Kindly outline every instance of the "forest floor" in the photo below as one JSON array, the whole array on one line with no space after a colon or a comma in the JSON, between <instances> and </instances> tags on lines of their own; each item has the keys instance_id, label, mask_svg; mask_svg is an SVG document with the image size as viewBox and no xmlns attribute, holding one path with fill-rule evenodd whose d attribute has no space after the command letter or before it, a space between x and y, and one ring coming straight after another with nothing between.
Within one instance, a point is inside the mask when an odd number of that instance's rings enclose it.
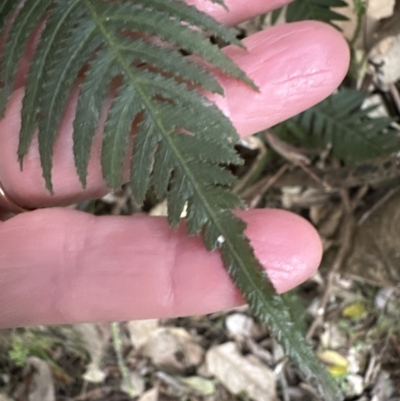
<instances>
[{"instance_id":1,"label":"forest floor","mask_svg":"<svg viewBox=\"0 0 400 401\"><path fill-rule=\"evenodd\" d=\"M399 172L383 174L385 158L373 162L375 166L380 163L372 178L356 176L359 182L346 182L354 176L348 168L334 188L326 185L331 174L337 177L342 167L333 161L327 148L311 155L278 139L271 129L242 142L238 148L247 163L236 173L239 179L236 189L252 208L275 207L293 211L308 219L318 230L323 241L325 253L320 270L309 280L286 295L304 323L304 332L320 358L337 381L349 401L400 401L400 247ZM290 401L319 400L313 388L303 380L297 368L286 359L280 346L269 334L268 329L252 317L246 306L210 315L161 320L134 321L121 323L47 327L43 326L0 331L0 401L173 401L177 400L198 401ZM400 45L393 50L393 42L400 42L400 3L385 15L378 14L385 8L382 0L380 9L367 12L368 25L364 25L352 48L365 58L344 84L372 94L381 114L398 119L400 112L400 76L393 78L392 70L400 64ZM77 209L96 214L130 215L135 213L166 214L166 202L158 204L149 199L145 208L139 210L132 200L129 189L124 188L101 199L76 205ZM268 25L268 20L257 19L237 27L241 37L247 36ZM351 21L341 25L349 40L356 23L350 10Z\"/></svg>"}]
</instances>

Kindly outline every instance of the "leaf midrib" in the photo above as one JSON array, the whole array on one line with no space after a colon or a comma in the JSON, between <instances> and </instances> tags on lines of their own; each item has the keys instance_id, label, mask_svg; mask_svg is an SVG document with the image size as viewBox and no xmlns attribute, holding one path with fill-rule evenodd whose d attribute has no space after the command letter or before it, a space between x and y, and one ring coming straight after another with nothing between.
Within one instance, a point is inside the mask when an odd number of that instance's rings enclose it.
<instances>
[{"instance_id":1,"label":"leaf midrib","mask_svg":"<svg viewBox=\"0 0 400 401\"><path fill-rule=\"evenodd\" d=\"M119 47L105 26L101 17L97 12L95 7L90 0L84 0L94 19L100 31L103 35L110 48L115 52L117 59L136 89L153 120L163 134L165 140L179 162L194 190L202 201L204 206L216 227L224 238L228 239L229 235L219 223L219 219L215 214L210 204L207 200L198 184L178 149L170 138L170 134L174 131L169 132L163 125L161 121L157 118L157 114L152 105L151 99L147 96L141 86L140 80L136 78L128 61L123 56L119 50ZM224 243L229 247L230 253L234 256L244 274L253 288L258 294L260 299L264 299L265 293L260 289L261 283L256 283L242 259L229 240ZM271 298L273 295L273 286L269 285L268 291Z\"/></svg>"},{"instance_id":2,"label":"leaf midrib","mask_svg":"<svg viewBox=\"0 0 400 401\"><path fill-rule=\"evenodd\" d=\"M236 262L236 267L241 273L243 279L246 280L246 284L240 287L246 287L247 294L252 294L251 298L262 304L264 311L268 310L269 318L273 321L278 333L286 333L284 337L289 338L289 334L293 334L292 329L288 327L287 322L282 320L272 309L272 305L268 302L273 300L276 293L272 285L269 280L257 280L262 276L261 265L259 270L252 265L247 266L243 259L235 248L230 238L230 232L224 229L219 220L218 216L214 213L211 204L207 201L206 192L196 180L181 154L170 137L173 131L168 131L157 117L157 113L153 106L151 100L142 88L142 84L133 71L129 63L120 52L119 47L104 25L100 16L97 12L92 0L84 0L107 43L115 53L117 60L134 86L138 94L142 99L143 104L147 109L149 115L164 137L165 142L170 148L175 157L192 186L193 190L201 201L210 219L217 229L220 234L225 238L224 246L228 248L227 250ZM301 345L296 340L297 344L296 348L297 360L308 360L311 356L304 353ZM309 373L318 377L314 367ZM329 384L325 375L322 380L325 384ZM243 239L243 245L250 247L250 244L245 244ZM282 303L281 307L286 308ZM263 320L266 317L262 315Z\"/></svg>"}]
</instances>

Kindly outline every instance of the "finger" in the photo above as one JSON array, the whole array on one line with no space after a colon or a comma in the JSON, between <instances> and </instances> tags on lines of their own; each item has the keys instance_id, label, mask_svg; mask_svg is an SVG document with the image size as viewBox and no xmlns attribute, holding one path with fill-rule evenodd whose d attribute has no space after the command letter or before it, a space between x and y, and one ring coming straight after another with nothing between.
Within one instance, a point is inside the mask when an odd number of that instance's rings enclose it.
<instances>
[{"instance_id":1,"label":"finger","mask_svg":"<svg viewBox=\"0 0 400 401\"><path fill-rule=\"evenodd\" d=\"M184 227L172 232L164 219L147 217L97 217L68 209L47 209L20 215L0 225L0 323L3 327L21 325L138 319L159 317L163 318L193 314L202 314L237 306L244 302L228 275L217 252L206 252L200 238L187 236ZM247 233L258 257L278 291L285 291L299 284L311 275L318 266L321 258L321 247L318 235L308 223L298 216L280 210L253 210L239 214L248 222Z\"/></svg>"},{"instance_id":2,"label":"finger","mask_svg":"<svg viewBox=\"0 0 400 401\"><path fill-rule=\"evenodd\" d=\"M237 81L219 76L226 93L225 99L214 95L213 99L223 111L233 122L241 135L250 135L288 118L311 106L326 97L339 85L347 70L349 55L346 43L338 32L326 25L315 22L302 22L283 26L278 26L249 37L245 41L248 51L232 48L226 50L236 63L245 70L260 88L260 92L255 92ZM89 167L88 184L87 190L83 192L75 171L72 150L72 137L76 95L70 103L61 124L60 132L54 148L54 160L53 179L55 194L52 198L44 187L36 138L32 145L21 173L16 155L20 125L20 113L23 90L14 93L10 102L6 117L0 121L0 177L8 194L19 204L29 208L57 205L75 202L88 198L99 196L107 190L101 176L100 158L101 128L98 130Z\"/></svg>"},{"instance_id":3,"label":"finger","mask_svg":"<svg viewBox=\"0 0 400 401\"><path fill-rule=\"evenodd\" d=\"M225 1L227 8L225 8L208 0L187 0L186 2L207 13L222 23L229 25L234 25L288 4L294 0L271 0L267 1L261 0L239 0L229 0ZM25 85L26 77L29 70L30 63L34 55L34 49L35 49L44 25L44 20L30 39L21 61L20 68L16 81L16 89ZM4 44L4 38L0 37L0 55Z\"/></svg>"},{"instance_id":4,"label":"finger","mask_svg":"<svg viewBox=\"0 0 400 401\"><path fill-rule=\"evenodd\" d=\"M246 51L232 46L226 49L227 55L252 78L260 90L255 92L245 85L219 73L219 80L224 89L224 96L214 95L210 97L232 121L241 136L251 135L285 120L316 104L327 97L340 85L348 70L350 56L349 48L342 35L333 28L325 24L315 21L307 21L285 25L280 25L266 31L257 33L245 39Z\"/></svg>"},{"instance_id":5,"label":"finger","mask_svg":"<svg viewBox=\"0 0 400 401\"><path fill-rule=\"evenodd\" d=\"M233 25L263 14L283 6L294 0L271 0L267 1L263 0L225 0L225 3L227 10L219 5L208 0L187 0L188 3L209 14L221 22L229 25Z\"/></svg>"}]
</instances>

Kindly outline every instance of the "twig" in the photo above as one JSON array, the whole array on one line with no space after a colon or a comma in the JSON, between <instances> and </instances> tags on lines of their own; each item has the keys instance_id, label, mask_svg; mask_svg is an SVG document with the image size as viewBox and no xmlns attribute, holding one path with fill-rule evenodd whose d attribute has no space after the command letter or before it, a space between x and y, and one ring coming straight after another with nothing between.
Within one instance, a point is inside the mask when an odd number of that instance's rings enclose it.
<instances>
[{"instance_id":1,"label":"twig","mask_svg":"<svg viewBox=\"0 0 400 401\"><path fill-rule=\"evenodd\" d=\"M92 399L94 400L101 399L105 397L107 398L113 390L111 386L107 386L103 387L97 388L91 390L72 398L75 401L87 401ZM86 386L88 382L85 381Z\"/></svg>"},{"instance_id":2,"label":"twig","mask_svg":"<svg viewBox=\"0 0 400 401\"><path fill-rule=\"evenodd\" d=\"M324 317L331 292L337 272L339 271L351 247L352 238L355 224L354 225L353 209L354 205L351 202L347 190L342 189L340 192L341 197L345 210L343 217L343 229L340 243L340 247L337 253L327 278L327 282L325 290L321 300L321 305L319 309L318 314L312 323L307 333L306 339L311 339L315 333L316 330L321 323Z\"/></svg>"},{"instance_id":3,"label":"twig","mask_svg":"<svg viewBox=\"0 0 400 401\"><path fill-rule=\"evenodd\" d=\"M290 401L290 396L288 393L288 384L283 370L278 376L278 380L280 384L283 401Z\"/></svg>"},{"instance_id":4,"label":"twig","mask_svg":"<svg viewBox=\"0 0 400 401\"><path fill-rule=\"evenodd\" d=\"M367 185L363 185L363 186L359 188L353 199L351 203L351 207L352 211L355 211L361 201L367 193L369 189L369 186Z\"/></svg>"},{"instance_id":5,"label":"twig","mask_svg":"<svg viewBox=\"0 0 400 401\"><path fill-rule=\"evenodd\" d=\"M269 153L264 143L259 139L255 137L252 137L252 143L250 143L249 149L258 150L258 154L256 158L248 172L241 178L233 188L233 192L240 194L246 191L246 189L254 183L259 177L268 161Z\"/></svg>"},{"instance_id":6,"label":"twig","mask_svg":"<svg viewBox=\"0 0 400 401\"><path fill-rule=\"evenodd\" d=\"M172 376L163 371L159 371L156 373L156 377L168 385L172 387L178 391L181 395L181 396L186 395L190 392L189 390L179 379ZM195 392L195 390L192 391Z\"/></svg>"},{"instance_id":7,"label":"twig","mask_svg":"<svg viewBox=\"0 0 400 401\"><path fill-rule=\"evenodd\" d=\"M316 175L310 168L305 165L301 163L297 164L297 165L316 182L321 186L327 190L330 191L334 190L333 189L333 187Z\"/></svg>"},{"instance_id":8,"label":"twig","mask_svg":"<svg viewBox=\"0 0 400 401\"><path fill-rule=\"evenodd\" d=\"M399 187L395 187L397 188L393 188L384 195L386 196L383 197L377 202L367 211L364 213L358 221L356 225L360 226L378 209L390 199L399 189Z\"/></svg>"},{"instance_id":9,"label":"twig","mask_svg":"<svg viewBox=\"0 0 400 401\"><path fill-rule=\"evenodd\" d=\"M397 109L398 113L400 113L400 95L398 90L395 84L390 84L389 88L390 94L391 92L392 97Z\"/></svg>"},{"instance_id":10,"label":"twig","mask_svg":"<svg viewBox=\"0 0 400 401\"><path fill-rule=\"evenodd\" d=\"M362 1L356 0L354 1L353 2L355 7L356 21L356 26L353 33L352 37L349 41L350 48L354 48L356 42L359 36L362 29L364 18L366 11L366 7L365 5Z\"/></svg>"},{"instance_id":11,"label":"twig","mask_svg":"<svg viewBox=\"0 0 400 401\"><path fill-rule=\"evenodd\" d=\"M125 385L128 393L130 397L134 397L138 395L138 394L131 380L129 370L127 366L124 361L122 351L122 343L121 336L120 327L118 322L111 322L111 331L114 349L117 359L118 367Z\"/></svg>"},{"instance_id":12,"label":"twig","mask_svg":"<svg viewBox=\"0 0 400 401\"><path fill-rule=\"evenodd\" d=\"M87 396L88 392L87 391L88 383L85 379L80 393L78 397L76 398L80 401L81 400L87 400Z\"/></svg>"},{"instance_id":13,"label":"twig","mask_svg":"<svg viewBox=\"0 0 400 401\"><path fill-rule=\"evenodd\" d=\"M250 208L254 208L260 201L262 196L277 182L289 168L289 164L286 164L281 167L276 174L271 177L267 177L246 190L244 194L242 195L243 199L248 200L248 204Z\"/></svg>"},{"instance_id":14,"label":"twig","mask_svg":"<svg viewBox=\"0 0 400 401\"><path fill-rule=\"evenodd\" d=\"M332 190L331 186L322 180L307 166L311 165L311 160L305 155L305 151L301 149L295 147L281 140L269 131L265 131L265 135L271 148L284 158L290 162L294 165L299 167L316 182L323 187L328 190Z\"/></svg>"}]
</instances>

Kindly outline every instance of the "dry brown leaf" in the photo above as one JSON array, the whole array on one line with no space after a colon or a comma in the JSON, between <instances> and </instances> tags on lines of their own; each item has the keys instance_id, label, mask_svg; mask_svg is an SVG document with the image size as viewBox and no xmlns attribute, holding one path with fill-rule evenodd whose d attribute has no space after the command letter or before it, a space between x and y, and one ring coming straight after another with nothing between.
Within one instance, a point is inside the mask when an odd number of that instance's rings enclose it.
<instances>
[{"instance_id":1,"label":"dry brown leaf","mask_svg":"<svg viewBox=\"0 0 400 401\"><path fill-rule=\"evenodd\" d=\"M285 208L289 209L298 208L308 208L312 206L322 204L329 200L330 195L327 191L323 189L313 188L309 188L305 190L302 186L285 186L281 188L282 192L282 204Z\"/></svg>"},{"instance_id":2,"label":"dry brown leaf","mask_svg":"<svg viewBox=\"0 0 400 401\"><path fill-rule=\"evenodd\" d=\"M310 211L310 217L314 225L316 226L321 237L325 239L331 239L335 234L340 226L344 212L344 208L342 204L338 205L337 202L329 201L322 204L311 206Z\"/></svg>"},{"instance_id":3,"label":"dry brown leaf","mask_svg":"<svg viewBox=\"0 0 400 401\"><path fill-rule=\"evenodd\" d=\"M380 373L372 391L372 397L371 401L386 401L393 400L392 396L395 394L395 387L393 381L392 381L388 372L382 371Z\"/></svg>"},{"instance_id":4,"label":"dry brown leaf","mask_svg":"<svg viewBox=\"0 0 400 401\"><path fill-rule=\"evenodd\" d=\"M386 89L400 79L400 33L398 34L385 37L374 46L369 54L369 60L376 66L377 78L379 85L385 89Z\"/></svg>"},{"instance_id":5,"label":"dry brown leaf","mask_svg":"<svg viewBox=\"0 0 400 401\"><path fill-rule=\"evenodd\" d=\"M168 371L183 373L187 368L199 365L202 361L204 354L203 348L195 342L191 335L185 330L181 328L159 328L152 336L142 348L141 353L145 356L150 358L154 364Z\"/></svg>"},{"instance_id":6,"label":"dry brown leaf","mask_svg":"<svg viewBox=\"0 0 400 401\"><path fill-rule=\"evenodd\" d=\"M149 215L152 216L156 216L167 217L168 215L168 202L167 200L163 200L163 201L157 204L150 210ZM181 214L181 218L185 218L187 213L187 204L186 204Z\"/></svg>"},{"instance_id":7,"label":"dry brown leaf","mask_svg":"<svg viewBox=\"0 0 400 401\"><path fill-rule=\"evenodd\" d=\"M393 15L394 8L396 1L397 0L369 0L368 3L367 11L367 15L371 18L378 20L385 18L387 18Z\"/></svg>"},{"instance_id":8,"label":"dry brown leaf","mask_svg":"<svg viewBox=\"0 0 400 401\"><path fill-rule=\"evenodd\" d=\"M29 401L55 401L55 391L53 379L50 368L47 362L39 358L31 356L27 359L25 369L25 377L28 379L24 381L25 390L24 388L23 393L28 394L27 399Z\"/></svg>"},{"instance_id":9,"label":"dry brown leaf","mask_svg":"<svg viewBox=\"0 0 400 401\"><path fill-rule=\"evenodd\" d=\"M276 400L276 383L274 374L269 368L252 355L246 356L241 355L235 342L229 342L212 348L207 352L206 361L208 369L231 393L236 394L243 392L256 401L272 401Z\"/></svg>"},{"instance_id":10,"label":"dry brown leaf","mask_svg":"<svg viewBox=\"0 0 400 401\"><path fill-rule=\"evenodd\" d=\"M400 257L400 210L398 206L400 201L400 192L398 192L376 210L369 214L362 224L357 227L353 242L352 251L347 260L343 268L343 272L356 278L370 282L374 285L392 287L396 286L400 281L400 269L399 265Z\"/></svg>"},{"instance_id":11,"label":"dry brown leaf","mask_svg":"<svg viewBox=\"0 0 400 401\"><path fill-rule=\"evenodd\" d=\"M143 394L139 397L138 401L158 401L158 391L156 388L152 388L154 389L149 390Z\"/></svg>"},{"instance_id":12,"label":"dry brown leaf","mask_svg":"<svg viewBox=\"0 0 400 401\"><path fill-rule=\"evenodd\" d=\"M343 21L335 21L335 24L339 26L341 29L346 39L351 40L353 36L354 32L356 28L357 22L356 14L354 13L353 8L354 8L352 2L346 2L348 3L348 7L333 8L333 11L335 11L347 17L347 20Z\"/></svg>"},{"instance_id":13,"label":"dry brown leaf","mask_svg":"<svg viewBox=\"0 0 400 401\"><path fill-rule=\"evenodd\" d=\"M225 320L225 325L228 332L231 337L236 338L249 338L249 337L253 338L259 334L259 330L258 330L253 318L250 317L244 314L238 313L234 313L227 316Z\"/></svg>"},{"instance_id":14,"label":"dry brown leaf","mask_svg":"<svg viewBox=\"0 0 400 401\"><path fill-rule=\"evenodd\" d=\"M145 381L143 377L139 374L136 372L129 372L129 386L127 382L123 382L120 389L132 397L135 397L140 395L144 393L145 387Z\"/></svg>"},{"instance_id":15,"label":"dry brown leaf","mask_svg":"<svg viewBox=\"0 0 400 401\"><path fill-rule=\"evenodd\" d=\"M159 328L159 319L149 319L147 320L142 320L130 321L127 325L128 330L130 334L130 339L133 346L136 350L138 350L147 343L154 334Z\"/></svg>"},{"instance_id":16,"label":"dry brown leaf","mask_svg":"<svg viewBox=\"0 0 400 401\"><path fill-rule=\"evenodd\" d=\"M157 204L150 210L149 215L152 216L159 216L166 217L168 214L168 207L167 200L165 200Z\"/></svg>"},{"instance_id":17,"label":"dry brown leaf","mask_svg":"<svg viewBox=\"0 0 400 401\"><path fill-rule=\"evenodd\" d=\"M362 376L354 374L349 374L346 378L347 387L346 390L346 396L351 397L355 397L359 396L364 392L365 388L364 384L364 380Z\"/></svg>"},{"instance_id":18,"label":"dry brown leaf","mask_svg":"<svg viewBox=\"0 0 400 401\"><path fill-rule=\"evenodd\" d=\"M197 395L204 396L209 396L214 394L216 389L215 386L214 382L208 379L198 376L191 376L193 377L182 378L181 381L187 386Z\"/></svg>"},{"instance_id":19,"label":"dry brown leaf","mask_svg":"<svg viewBox=\"0 0 400 401\"><path fill-rule=\"evenodd\" d=\"M321 347L325 348L337 349L348 346L347 334L334 323L327 322L324 326L324 331L320 337Z\"/></svg>"},{"instance_id":20,"label":"dry brown leaf","mask_svg":"<svg viewBox=\"0 0 400 401\"><path fill-rule=\"evenodd\" d=\"M104 354L109 342L109 334L102 332L98 326L94 324L79 324L74 326L79 333L86 350L90 356L91 362L87 365L86 370L83 376L84 380L94 383L102 383L106 377L106 373L101 368L101 366Z\"/></svg>"},{"instance_id":21,"label":"dry brown leaf","mask_svg":"<svg viewBox=\"0 0 400 401\"><path fill-rule=\"evenodd\" d=\"M295 165L303 164L306 165L311 165L311 160L306 154L306 150L298 148L282 140L270 132L266 130L264 134L272 149L284 158L289 161Z\"/></svg>"},{"instance_id":22,"label":"dry brown leaf","mask_svg":"<svg viewBox=\"0 0 400 401\"><path fill-rule=\"evenodd\" d=\"M391 86L400 79L400 26L399 22L400 14L400 1L394 6L395 1L373 0L368 9L376 12L376 18L380 17L385 19L375 19L368 14L369 21L369 25L373 27L368 49L369 50L368 59L375 68L375 82L384 90L389 90Z\"/></svg>"},{"instance_id":23,"label":"dry brown leaf","mask_svg":"<svg viewBox=\"0 0 400 401\"><path fill-rule=\"evenodd\" d=\"M359 35L356 44L356 48L366 50L373 41L378 32L377 31L380 27L380 19L388 18L393 15L395 0L368 0L367 5L367 9L362 28L362 34ZM354 10L354 5L352 1L348 1L348 6L337 8L336 11L346 16L349 20L345 21L336 21L335 23L341 28L346 39L352 40L357 26L357 16Z\"/></svg>"}]
</instances>

